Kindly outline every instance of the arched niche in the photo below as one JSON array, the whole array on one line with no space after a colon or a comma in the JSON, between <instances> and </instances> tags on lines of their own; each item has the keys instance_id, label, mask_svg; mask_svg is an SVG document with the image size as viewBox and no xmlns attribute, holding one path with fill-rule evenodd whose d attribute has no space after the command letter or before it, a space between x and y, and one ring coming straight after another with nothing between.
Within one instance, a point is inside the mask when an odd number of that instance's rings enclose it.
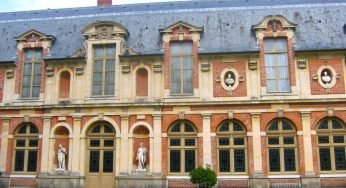
<instances>
[{"instance_id":1,"label":"arched niche","mask_svg":"<svg viewBox=\"0 0 346 188\"><path fill-rule=\"evenodd\" d=\"M134 168L132 169L137 169L138 162L136 158L137 156L137 152L140 144L143 143L143 146L147 149L146 160L146 169L149 170L150 162L150 158L151 156L149 150L150 152L150 136L149 138L150 132L147 127L146 127L142 125L138 125L133 131L133 162Z\"/></svg>"},{"instance_id":2,"label":"arched niche","mask_svg":"<svg viewBox=\"0 0 346 188\"><path fill-rule=\"evenodd\" d=\"M144 68L139 68L136 73L136 97L147 97L148 95L148 71Z\"/></svg>"},{"instance_id":3,"label":"arched niche","mask_svg":"<svg viewBox=\"0 0 346 188\"><path fill-rule=\"evenodd\" d=\"M70 98L71 82L71 76L70 72L66 71L62 71L60 74L59 79L59 99L68 99Z\"/></svg>"}]
</instances>

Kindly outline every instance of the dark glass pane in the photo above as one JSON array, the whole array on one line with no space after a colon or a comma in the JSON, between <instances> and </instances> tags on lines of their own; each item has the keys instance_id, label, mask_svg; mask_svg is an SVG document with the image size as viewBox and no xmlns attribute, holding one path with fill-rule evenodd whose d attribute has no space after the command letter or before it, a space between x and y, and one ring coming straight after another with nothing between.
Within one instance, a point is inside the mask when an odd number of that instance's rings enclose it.
<instances>
[{"instance_id":1,"label":"dark glass pane","mask_svg":"<svg viewBox=\"0 0 346 188\"><path fill-rule=\"evenodd\" d=\"M38 140L29 140L29 147L37 147L38 145Z\"/></svg>"},{"instance_id":2,"label":"dark glass pane","mask_svg":"<svg viewBox=\"0 0 346 188\"><path fill-rule=\"evenodd\" d=\"M285 167L285 171L294 171L296 170L295 163L295 149L284 149L284 159Z\"/></svg>"},{"instance_id":3,"label":"dark glass pane","mask_svg":"<svg viewBox=\"0 0 346 188\"><path fill-rule=\"evenodd\" d=\"M90 140L90 146L93 147L99 147L100 145L100 140Z\"/></svg>"},{"instance_id":4,"label":"dark glass pane","mask_svg":"<svg viewBox=\"0 0 346 188\"><path fill-rule=\"evenodd\" d=\"M16 140L16 147L25 147L26 140Z\"/></svg>"},{"instance_id":5,"label":"dark glass pane","mask_svg":"<svg viewBox=\"0 0 346 188\"><path fill-rule=\"evenodd\" d=\"M180 123L175 124L172 128L171 131L172 132L180 132Z\"/></svg>"},{"instance_id":6,"label":"dark glass pane","mask_svg":"<svg viewBox=\"0 0 346 188\"><path fill-rule=\"evenodd\" d=\"M283 143L286 144L294 144L294 137L284 137L283 139Z\"/></svg>"},{"instance_id":7,"label":"dark glass pane","mask_svg":"<svg viewBox=\"0 0 346 188\"><path fill-rule=\"evenodd\" d=\"M226 145L230 145L230 143L229 138L219 138L219 145L223 146Z\"/></svg>"},{"instance_id":8,"label":"dark glass pane","mask_svg":"<svg viewBox=\"0 0 346 188\"><path fill-rule=\"evenodd\" d=\"M269 149L269 168L271 172L279 172L280 170L280 153L279 149Z\"/></svg>"},{"instance_id":9,"label":"dark glass pane","mask_svg":"<svg viewBox=\"0 0 346 188\"><path fill-rule=\"evenodd\" d=\"M244 131L242 126L239 124L234 122L233 125L233 131Z\"/></svg>"},{"instance_id":10,"label":"dark glass pane","mask_svg":"<svg viewBox=\"0 0 346 188\"><path fill-rule=\"evenodd\" d=\"M181 155L180 150L170 150L170 172L180 172L181 170L181 163L180 165L181 161L181 157L180 157Z\"/></svg>"},{"instance_id":11,"label":"dark glass pane","mask_svg":"<svg viewBox=\"0 0 346 188\"><path fill-rule=\"evenodd\" d=\"M195 167L195 150L186 150L185 153L185 172L189 172L193 170Z\"/></svg>"},{"instance_id":12,"label":"dark glass pane","mask_svg":"<svg viewBox=\"0 0 346 188\"><path fill-rule=\"evenodd\" d=\"M185 139L185 146L195 146L195 139Z\"/></svg>"},{"instance_id":13,"label":"dark glass pane","mask_svg":"<svg viewBox=\"0 0 346 188\"><path fill-rule=\"evenodd\" d=\"M40 89L39 85L38 87L32 87L32 97L39 97Z\"/></svg>"},{"instance_id":14,"label":"dark glass pane","mask_svg":"<svg viewBox=\"0 0 346 188\"><path fill-rule=\"evenodd\" d=\"M180 146L181 145L180 140L181 139L170 139L170 146Z\"/></svg>"},{"instance_id":15,"label":"dark glass pane","mask_svg":"<svg viewBox=\"0 0 346 188\"><path fill-rule=\"evenodd\" d=\"M223 124L222 124L219 130L221 132L228 132L229 130L229 123L228 122Z\"/></svg>"},{"instance_id":16,"label":"dark glass pane","mask_svg":"<svg viewBox=\"0 0 346 188\"><path fill-rule=\"evenodd\" d=\"M30 97L30 87L23 87L22 90L22 96L23 98Z\"/></svg>"},{"instance_id":17,"label":"dark glass pane","mask_svg":"<svg viewBox=\"0 0 346 188\"><path fill-rule=\"evenodd\" d=\"M99 124L98 126L94 127L92 131L90 132L95 133L100 133L101 127Z\"/></svg>"},{"instance_id":18,"label":"dark glass pane","mask_svg":"<svg viewBox=\"0 0 346 188\"><path fill-rule=\"evenodd\" d=\"M234 168L235 172L245 172L245 150L243 149L235 149L234 152Z\"/></svg>"},{"instance_id":19,"label":"dark glass pane","mask_svg":"<svg viewBox=\"0 0 346 188\"><path fill-rule=\"evenodd\" d=\"M103 172L113 172L113 151L104 151L103 156Z\"/></svg>"},{"instance_id":20,"label":"dark glass pane","mask_svg":"<svg viewBox=\"0 0 346 188\"><path fill-rule=\"evenodd\" d=\"M325 120L321 122L318 128L319 129L328 129L328 120Z\"/></svg>"},{"instance_id":21,"label":"dark glass pane","mask_svg":"<svg viewBox=\"0 0 346 188\"><path fill-rule=\"evenodd\" d=\"M102 95L102 85L98 84L93 84L92 91L92 95Z\"/></svg>"},{"instance_id":22,"label":"dark glass pane","mask_svg":"<svg viewBox=\"0 0 346 188\"><path fill-rule=\"evenodd\" d=\"M174 94L180 94L181 90L181 87L180 82L178 83L171 83L171 93Z\"/></svg>"},{"instance_id":23,"label":"dark glass pane","mask_svg":"<svg viewBox=\"0 0 346 188\"><path fill-rule=\"evenodd\" d=\"M24 159L25 151L23 150L16 150L15 153L15 165L14 170L17 171L24 171Z\"/></svg>"},{"instance_id":24,"label":"dark glass pane","mask_svg":"<svg viewBox=\"0 0 346 188\"><path fill-rule=\"evenodd\" d=\"M113 130L110 126L106 125L104 127L104 133L113 133Z\"/></svg>"},{"instance_id":25,"label":"dark glass pane","mask_svg":"<svg viewBox=\"0 0 346 188\"><path fill-rule=\"evenodd\" d=\"M23 125L25 126L20 127L19 131L18 129L18 134L26 134L27 125Z\"/></svg>"},{"instance_id":26,"label":"dark glass pane","mask_svg":"<svg viewBox=\"0 0 346 188\"><path fill-rule=\"evenodd\" d=\"M331 166L330 149L328 148L321 148L319 149L320 161L320 167L321 171L329 171L331 170Z\"/></svg>"},{"instance_id":27,"label":"dark glass pane","mask_svg":"<svg viewBox=\"0 0 346 188\"><path fill-rule=\"evenodd\" d=\"M244 145L245 143L244 138L234 138L234 145Z\"/></svg>"},{"instance_id":28,"label":"dark glass pane","mask_svg":"<svg viewBox=\"0 0 346 188\"><path fill-rule=\"evenodd\" d=\"M325 143L329 143L329 136L318 136L318 143L322 144Z\"/></svg>"},{"instance_id":29,"label":"dark glass pane","mask_svg":"<svg viewBox=\"0 0 346 188\"><path fill-rule=\"evenodd\" d=\"M103 57L103 46L94 46L94 58L98 58Z\"/></svg>"},{"instance_id":30,"label":"dark glass pane","mask_svg":"<svg viewBox=\"0 0 346 188\"><path fill-rule=\"evenodd\" d=\"M110 96L114 95L114 84L112 83L110 84L106 84L105 87L105 93L104 91L105 95L112 95Z\"/></svg>"},{"instance_id":31,"label":"dark glass pane","mask_svg":"<svg viewBox=\"0 0 346 188\"><path fill-rule=\"evenodd\" d=\"M90 151L89 167L89 172L99 172L99 168L100 156L100 152L98 151Z\"/></svg>"},{"instance_id":32,"label":"dark glass pane","mask_svg":"<svg viewBox=\"0 0 346 188\"><path fill-rule=\"evenodd\" d=\"M104 146L107 147L113 147L114 145L114 140L104 140Z\"/></svg>"},{"instance_id":33,"label":"dark glass pane","mask_svg":"<svg viewBox=\"0 0 346 188\"><path fill-rule=\"evenodd\" d=\"M38 130L37 129L34 125L30 125L30 134L38 134Z\"/></svg>"},{"instance_id":34,"label":"dark glass pane","mask_svg":"<svg viewBox=\"0 0 346 188\"><path fill-rule=\"evenodd\" d=\"M332 128L335 129L342 129L343 127L340 122L336 120L332 120Z\"/></svg>"},{"instance_id":35,"label":"dark glass pane","mask_svg":"<svg viewBox=\"0 0 346 188\"><path fill-rule=\"evenodd\" d=\"M268 144L271 145L278 145L279 143L279 138L277 137L269 137L268 140Z\"/></svg>"},{"instance_id":36,"label":"dark glass pane","mask_svg":"<svg viewBox=\"0 0 346 188\"><path fill-rule=\"evenodd\" d=\"M110 45L106 47L106 57L115 57L116 50L114 49L116 49L115 46L116 45Z\"/></svg>"},{"instance_id":37,"label":"dark glass pane","mask_svg":"<svg viewBox=\"0 0 346 188\"><path fill-rule=\"evenodd\" d=\"M188 81L184 80L183 90L184 91L182 92L186 94L193 93L193 86L192 81Z\"/></svg>"},{"instance_id":38,"label":"dark glass pane","mask_svg":"<svg viewBox=\"0 0 346 188\"><path fill-rule=\"evenodd\" d=\"M35 172L37 168L37 152L36 150L32 150L28 152L28 162L27 171L30 172Z\"/></svg>"},{"instance_id":39,"label":"dark glass pane","mask_svg":"<svg viewBox=\"0 0 346 188\"><path fill-rule=\"evenodd\" d=\"M269 131L273 131L278 130L278 121L273 122L271 125L270 125L268 129Z\"/></svg>"},{"instance_id":40,"label":"dark glass pane","mask_svg":"<svg viewBox=\"0 0 346 188\"><path fill-rule=\"evenodd\" d=\"M194 130L193 126L187 123L183 124L185 125L185 130L184 128L185 132L194 132Z\"/></svg>"},{"instance_id":41,"label":"dark glass pane","mask_svg":"<svg viewBox=\"0 0 346 188\"><path fill-rule=\"evenodd\" d=\"M344 136L333 136L333 142L336 143L344 143Z\"/></svg>"},{"instance_id":42,"label":"dark glass pane","mask_svg":"<svg viewBox=\"0 0 346 188\"><path fill-rule=\"evenodd\" d=\"M285 130L293 130L293 129L292 125L288 122L286 121L282 121L282 129Z\"/></svg>"},{"instance_id":43,"label":"dark glass pane","mask_svg":"<svg viewBox=\"0 0 346 188\"><path fill-rule=\"evenodd\" d=\"M41 64L39 63L34 63L34 74L39 76L40 78L39 74L40 76L41 70ZM34 81L34 83L35 85L39 83L40 83L40 79L39 81Z\"/></svg>"},{"instance_id":44,"label":"dark glass pane","mask_svg":"<svg viewBox=\"0 0 346 188\"><path fill-rule=\"evenodd\" d=\"M338 147L334 149L335 155L335 162L336 170L346 170L346 163L345 152L345 148L343 147Z\"/></svg>"},{"instance_id":45,"label":"dark glass pane","mask_svg":"<svg viewBox=\"0 0 346 188\"><path fill-rule=\"evenodd\" d=\"M219 168L220 172L230 172L230 151L228 150L219 150Z\"/></svg>"}]
</instances>

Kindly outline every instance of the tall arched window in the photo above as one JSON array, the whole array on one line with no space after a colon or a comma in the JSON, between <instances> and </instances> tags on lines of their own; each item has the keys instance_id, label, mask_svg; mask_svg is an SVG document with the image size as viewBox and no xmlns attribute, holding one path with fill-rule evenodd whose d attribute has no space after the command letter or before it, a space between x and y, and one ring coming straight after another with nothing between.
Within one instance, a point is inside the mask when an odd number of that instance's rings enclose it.
<instances>
[{"instance_id":1,"label":"tall arched window","mask_svg":"<svg viewBox=\"0 0 346 188\"><path fill-rule=\"evenodd\" d=\"M108 173L112 174L114 172L115 146L115 131L110 123L104 121L100 121L95 123L90 129L87 135L88 137L88 145L87 143L88 149L89 159L88 172L90 173L101 174Z\"/></svg>"},{"instance_id":2,"label":"tall arched window","mask_svg":"<svg viewBox=\"0 0 346 188\"><path fill-rule=\"evenodd\" d=\"M36 126L34 124L30 123L23 123L23 124L19 126L14 135L15 144L14 151L14 164L13 162L15 172L28 173L37 171L37 167L38 147L38 130Z\"/></svg>"},{"instance_id":3,"label":"tall arched window","mask_svg":"<svg viewBox=\"0 0 346 188\"><path fill-rule=\"evenodd\" d=\"M66 99L70 97L70 73L67 71L63 71L63 73L62 71L60 75L59 92L59 98L64 99Z\"/></svg>"},{"instance_id":4,"label":"tall arched window","mask_svg":"<svg viewBox=\"0 0 346 188\"><path fill-rule=\"evenodd\" d=\"M168 134L169 139L168 143L169 153L169 172L171 173L184 174L189 172L196 168L197 162L197 131L193 125L185 121L180 121L173 124L170 128Z\"/></svg>"},{"instance_id":5,"label":"tall arched window","mask_svg":"<svg viewBox=\"0 0 346 188\"><path fill-rule=\"evenodd\" d=\"M269 171L270 173L283 174L291 172L293 173L297 172L297 135L295 127L288 121L283 119L277 119L270 123L267 129L267 139L268 157Z\"/></svg>"},{"instance_id":6,"label":"tall arched window","mask_svg":"<svg viewBox=\"0 0 346 188\"><path fill-rule=\"evenodd\" d=\"M136 77L136 96L141 97L149 96L148 95L148 72L145 68L141 68L137 70Z\"/></svg>"},{"instance_id":7,"label":"tall arched window","mask_svg":"<svg viewBox=\"0 0 346 188\"><path fill-rule=\"evenodd\" d=\"M247 157L247 149L246 151L247 144L246 135L246 131L243 125L236 121L226 121L219 126L217 130L217 139L218 161L218 167L220 173L235 174L245 174L247 171L247 163L246 165Z\"/></svg>"},{"instance_id":8,"label":"tall arched window","mask_svg":"<svg viewBox=\"0 0 346 188\"><path fill-rule=\"evenodd\" d=\"M346 148L345 135L346 134L345 125L338 120L334 118L326 118L321 121L318 125L317 131L318 139L319 154L320 170L323 172L330 172L345 171L346 167L345 148Z\"/></svg>"}]
</instances>

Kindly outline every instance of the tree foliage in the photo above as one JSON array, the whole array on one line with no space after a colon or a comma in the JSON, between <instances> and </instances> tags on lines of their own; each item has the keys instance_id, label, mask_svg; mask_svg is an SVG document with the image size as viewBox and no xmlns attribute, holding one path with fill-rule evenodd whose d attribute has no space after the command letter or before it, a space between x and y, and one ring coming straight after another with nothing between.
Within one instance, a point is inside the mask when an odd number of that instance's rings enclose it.
<instances>
[{"instance_id":1,"label":"tree foliage","mask_svg":"<svg viewBox=\"0 0 346 188\"><path fill-rule=\"evenodd\" d=\"M217 176L215 172L211 169L209 165L205 168L201 166L200 166L197 168L196 168L189 173L190 179L191 177L190 181L194 184L198 184L200 188L209 187L214 186L217 182Z\"/></svg>"}]
</instances>

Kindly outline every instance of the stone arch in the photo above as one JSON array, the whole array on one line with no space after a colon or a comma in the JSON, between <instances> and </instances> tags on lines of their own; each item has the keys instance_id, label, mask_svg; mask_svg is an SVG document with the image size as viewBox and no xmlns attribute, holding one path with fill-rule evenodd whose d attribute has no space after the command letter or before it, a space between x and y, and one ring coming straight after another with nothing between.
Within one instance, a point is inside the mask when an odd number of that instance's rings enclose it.
<instances>
[{"instance_id":1,"label":"stone arch","mask_svg":"<svg viewBox=\"0 0 346 188\"><path fill-rule=\"evenodd\" d=\"M73 133L72 128L68 123L64 122L60 122L56 124L51 128L50 135L50 137L54 137L55 133L56 130L61 127L65 127L69 132L69 137L71 137L72 133Z\"/></svg>"},{"instance_id":2,"label":"stone arch","mask_svg":"<svg viewBox=\"0 0 346 188\"><path fill-rule=\"evenodd\" d=\"M134 123L131 127L129 131L130 136L131 135L135 134L133 133L135 129L141 126L142 126L146 127L149 131L149 137L153 137L153 130L150 124L146 122L142 121L141 121Z\"/></svg>"},{"instance_id":3,"label":"stone arch","mask_svg":"<svg viewBox=\"0 0 346 188\"><path fill-rule=\"evenodd\" d=\"M96 116L97 117L92 118L85 123L81 131L81 137L85 137L86 135L87 130L89 129L92 124L98 121L105 121L111 124L116 132L116 137L120 137L120 129L118 125L112 118L108 117L106 117L106 116L100 119L100 118Z\"/></svg>"}]
</instances>

